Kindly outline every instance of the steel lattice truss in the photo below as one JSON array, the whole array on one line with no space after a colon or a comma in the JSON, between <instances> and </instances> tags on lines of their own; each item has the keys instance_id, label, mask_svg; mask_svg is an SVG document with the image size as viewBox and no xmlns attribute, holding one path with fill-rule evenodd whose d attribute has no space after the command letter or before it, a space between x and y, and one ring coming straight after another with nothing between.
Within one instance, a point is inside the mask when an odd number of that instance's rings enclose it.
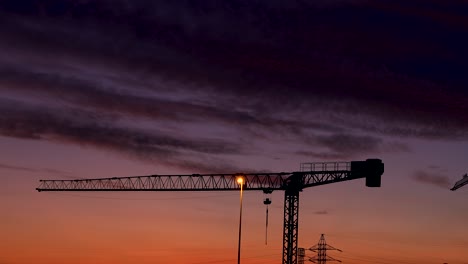
<instances>
[{"instance_id":1,"label":"steel lattice truss","mask_svg":"<svg viewBox=\"0 0 468 264\"><path fill-rule=\"evenodd\" d=\"M347 163L319 163L314 167L315 171L300 172L262 173L213 174L170 175L155 175L90 179L62 180L40 180L40 186L36 189L39 191L224 191L239 190L240 186L237 184L236 179L241 174L245 179L245 183L244 190L285 190L288 182L288 178L294 174L303 179L302 185L304 188L309 187L353 179L351 174L349 162ZM344 170L334 170L341 167Z\"/></svg>"}]
</instances>

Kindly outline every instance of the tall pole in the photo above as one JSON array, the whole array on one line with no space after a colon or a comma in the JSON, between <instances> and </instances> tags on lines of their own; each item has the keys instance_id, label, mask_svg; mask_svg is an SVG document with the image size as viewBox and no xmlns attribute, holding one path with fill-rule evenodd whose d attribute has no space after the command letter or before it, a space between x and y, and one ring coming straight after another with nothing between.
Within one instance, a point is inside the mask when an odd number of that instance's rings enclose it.
<instances>
[{"instance_id":1,"label":"tall pole","mask_svg":"<svg viewBox=\"0 0 468 264\"><path fill-rule=\"evenodd\" d=\"M242 209L243 195L243 191L244 179L241 177L240 176L237 180L237 181L240 185L240 209L239 226L238 245L238 262L236 263L240 264L240 260L241 242L241 235L242 217Z\"/></svg>"}]
</instances>

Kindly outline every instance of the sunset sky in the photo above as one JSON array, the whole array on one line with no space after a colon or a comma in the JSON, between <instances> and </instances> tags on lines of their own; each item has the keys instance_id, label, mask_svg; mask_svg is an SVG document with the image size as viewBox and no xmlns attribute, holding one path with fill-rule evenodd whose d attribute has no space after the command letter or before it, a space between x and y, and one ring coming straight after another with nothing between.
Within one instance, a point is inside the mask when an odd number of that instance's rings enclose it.
<instances>
[{"instance_id":1,"label":"sunset sky","mask_svg":"<svg viewBox=\"0 0 468 264\"><path fill-rule=\"evenodd\" d=\"M343 252L330 252L331 256L350 264L407 264L468 264L468 185L454 192L449 190L468 170L468 2L460 0L367 1L361 0L269 1L251 0L194 1L182 0L137 1L133 0L0 0L0 264L199 264L236 263L239 208L239 192L154 192L148 193L36 192L40 179L72 179L164 174L260 172L289 172L298 170L301 162L347 161L379 158L386 164L381 188L366 188L364 179L304 189L300 197L299 247L310 248L325 234L326 241ZM275 191L271 196L268 245L265 245L265 194L257 191L244 192L242 264L281 264L283 220L283 192Z\"/></svg>"}]
</instances>

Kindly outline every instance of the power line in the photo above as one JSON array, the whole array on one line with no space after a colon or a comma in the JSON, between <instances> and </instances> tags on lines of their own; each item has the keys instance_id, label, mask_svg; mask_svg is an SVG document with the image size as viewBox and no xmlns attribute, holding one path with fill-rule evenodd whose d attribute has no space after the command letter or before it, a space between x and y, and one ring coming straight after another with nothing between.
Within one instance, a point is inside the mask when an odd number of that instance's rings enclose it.
<instances>
[{"instance_id":1,"label":"power line","mask_svg":"<svg viewBox=\"0 0 468 264\"><path fill-rule=\"evenodd\" d=\"M209 264L220 263L232 261L238 260L236 258L234 259L227 259L221 260L207 261L191 263L192 264ZM270 254L266 255L263 255L247 257L243 257L242 259L252 259L265 257L269 257L283 255L281 254Z\"/></svg>"},{"instance_id":2,"label":"power line","mask_svg":"<svg viewBox=\"0 0 468 264\"><path fill-rule=\"evenodd\" d=\"M327 234L328 237L338 237L342 239L351 240L353 240L353 244L357 243L362 245L367 244L372 244L372 247L377 248L388 248L387 246L385 247L381 246L379 247L378 244L396 244L400 245L404 244L411 245L415 244L409 241L398 241L397 243L393 243L388 241L383 240L379 241L371 241L367 238L357 236L341 235L329 235ZM423 241L425 242L420 242L421 246L428 247L436 247L445 246L449 243L427 243L430 241ZM467 242L464 242L450 243L451 248L452 247L468 247L468 240Z\"/></svg>"},{"instance_id":3,"label":"power line","mask_svg":"<svg viewBox=\"0 0 468 264\"><path fill-rule=\"evenodd\" d=\"M413 260L415 261L407 260L403 260L400 258L394 259L396 258L381 257L369 256L358 254L356 254L344 253L345 256L342 257L347 258L353 258L367 261L371 262L375 262L377 261L383 264L391 264L395 263L410 264L419 264L420 262L421 261ZM348 256L346 255L351 255L353 257Z\"/></svg>"}]
</instances>

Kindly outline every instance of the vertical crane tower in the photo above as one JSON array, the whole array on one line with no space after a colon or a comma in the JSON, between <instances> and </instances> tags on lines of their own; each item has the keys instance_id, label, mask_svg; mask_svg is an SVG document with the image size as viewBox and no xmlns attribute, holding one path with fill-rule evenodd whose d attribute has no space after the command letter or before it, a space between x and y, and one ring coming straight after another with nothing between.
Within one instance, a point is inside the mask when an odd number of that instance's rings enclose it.
<instances>
[{"instance_id":1,"label":"vertical crane tower","mask_svg":"<svg viewBox=\"0 0 468 264\"><path fill-rule=\"evenodd\" d=\"M256 173L212 174L168 175L155 175L90 179L64 180L40 180L40 185L36 190L40 192L45 191L174 191L239 191L241 187L236 181L237 177L242 176L245 180L242 186L244 191L254 190L268 192L280 190L285 192L284 201L283 248L282 264L298 264L298 235L299 213L299 194L303 189L316 186L362 178L366 178L366 187L381 187L381 176L384 171L384 165L380 159L368 159L364 161L313 163L302 164L300 172Z\"/></svg>"}]
</instances>

